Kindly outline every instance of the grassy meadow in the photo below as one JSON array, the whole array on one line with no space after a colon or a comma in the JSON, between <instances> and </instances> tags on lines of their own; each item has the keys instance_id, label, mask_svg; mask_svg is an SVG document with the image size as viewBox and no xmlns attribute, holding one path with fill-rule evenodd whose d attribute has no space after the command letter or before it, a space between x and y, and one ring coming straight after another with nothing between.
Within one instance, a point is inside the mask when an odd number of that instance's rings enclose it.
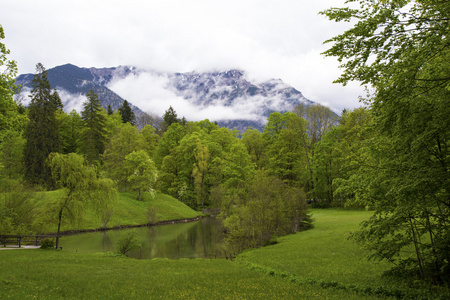
<instances>
[{"instance_id":1,"label":"grassy meadow","mask_svg":"<svg viewBox=\"0 0 450 300\"><path fill-rule=\"evenodd\" d=\"M382 273L390 268L389 264L369 262L364 259L366 253L351 241L345 239L348 232L356 229L359 222L369 217L370 212L326 209L322 210L312 210L316 226L311 230L280 238L277 244L245 252L232 261L222 260L191 259L171 260L166 259L138 260L117 256L111 253L80 254L71 252L44 250L0 250L0 261L2 268L0 275L0 289L3 299L29 299L33 298L48 299L154 299L158 298L169 299L327 299L393 299L397 298L416 299L446 299L445 290L438 294L432 294L430 290L416 290L402 283L383 276Z\"/></svg>"},{"instance_id":2,"label":"grassy meadow","mask_svg":"<svg viewBox=\"0 0 450 300\"><path fill-rule=\"evenodd\" d=\"M150 207L154 209L156 216L156 221L176 220L178 219L193 218L203 214L192 209L183 203L168 195L157 192L153 198L148 192L144 192L141 202L137 200L138 195L137 192L120 192L117 200L114 204L114 208L110 219L106 226L109 228L122 225L139 225L146 224L150 221L147 215L147 208ZM103 224L100 217L88 208L83 214L82 218L71 222L63 218L62 231L86 229L94 229L101 228ZM36 196L36 204L39 212L45 211L44 204L60 196L61 190L42 193ZM55 220L48 228L47 226L41 231L48 232L57 232L57 226ZM49 224L46 214L40 214L40 222L44 224Z\"/></svg>"}]
</instances>

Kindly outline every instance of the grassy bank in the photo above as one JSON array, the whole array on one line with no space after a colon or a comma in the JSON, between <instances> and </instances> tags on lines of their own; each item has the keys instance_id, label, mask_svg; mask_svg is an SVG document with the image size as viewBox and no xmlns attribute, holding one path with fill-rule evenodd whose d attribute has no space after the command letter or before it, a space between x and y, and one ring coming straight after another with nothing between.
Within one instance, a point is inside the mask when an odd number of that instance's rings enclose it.
<instances>
[{"instance_id":1,"label":"grassy bank","mask_svg":"<svg viewBox=\"0 0 450 300\"><path fill-rule=\"evenodd\" d=\"M115 203L113 209L111 217L106 227L113 227L121 225L139 225L149 223L149 218L147 215L147 209L150 207L155 211L156 221L176 220L179 219L193 218L202 214L195 211L189 207L170 196L164 194L158 193L152 198L149 193L143 193L142 201L137 201L137 192L122 192ZM91 210L88 209L84 212L82 217L74 222L70 222L63 219L62 231L77 230L94 229L101 228L103 225L100 216L98 216ZM61 191L53 191L40 194L37 198L36 202L40 218L41 223L48 223L48 216L42 213L44 210L44 204L60 196ZM55 222L42 230L46 232L56 232L57 227Z\"/></svg>"},{"instance_id":2,"label":"grassy bank","mask_svg":"<svg viewBox=\"0 0 450 300\"><path fill-rule=\"evenodd\" d=\"M438 290L417 290L391 278L382 277L382 272L388 269L391 265L368 262L364 259L365 252L352 242L345 239L348 232L356 229L359 222L368 217L371 213L360 211L328 210L314 210L313 215L316 220L314 229L278 239L278 244L246 252L233 261L194 259L169 260L165 259L137 260L104 254L86 254L39 250L0 250L0 263L2 267L0 274L0 290L3 298L19 299L30 298L55 299L59 298L72 299L132 298L195 299L376 299L376 297L393 299L397 296L407 296L411 299L445 299L445 290L439 295L430 293Z\"/></svg>"},{"instance_id":3,"label":"grassy bank","mask_svg":"<svg viewBox=\"0 0 450 300\"><path fill-rule=\"evenodd\" d=\"M244 263L249 267L266 273L270 272L283 276L293 276L300 282L305 282L333 289L348 290L353 290L366 295L388 296L395 298L420 299L448 299L450 290L446 289L431 288L418 281L411 282L395 277L382 275L387 271L391 269L393 265L385 261L380 262L367 260L367 252L360 246L347 238L349 233L358 229L358 224L371 216L373 212L336 209L313 209L312 214L315 221L314 229L283 237L279 239L277 244L243 253L238 257L237 261Z\"/></svg>"},{"instance_id":4,"label":"grassy bank","mask_svg":"<svg viewBox=\"0 0 450 300\"><path fill-rule=\"evenodd\" d=\"M0 274L0 287L3 299L29 299L33 298L48 299L154 299L158 298L169 299L324 299L362 299L359 295L346 291L335 291L306 284L300 285L295 282L253 271L237 263L224 260L185 259L179 260L158 259L143 261L126 258L109 257L103 254L81 254L39 250L2 250L0 256L3 270Z\"/></svg>"},{"instance_id":5,"label":"grassy bank","mask_svg":"<svg viewBox=\"0 0 450 300\"><path fill-rule=\"evenodd\" d=\"M392 266L387 263L374 263L365 259L366 253L361 247L346 238L349 232L356 230L360 222L370 217L372 212L325 209L311 210L315 220L314 229L280 238L278 244L262 248L242 254L239 259L259 265L269 267L297 275L303 278L312 278L338 281L342 283L349 284L357 282L364 285L380 284L381 274Z\"/></svg>"}]
</instances>

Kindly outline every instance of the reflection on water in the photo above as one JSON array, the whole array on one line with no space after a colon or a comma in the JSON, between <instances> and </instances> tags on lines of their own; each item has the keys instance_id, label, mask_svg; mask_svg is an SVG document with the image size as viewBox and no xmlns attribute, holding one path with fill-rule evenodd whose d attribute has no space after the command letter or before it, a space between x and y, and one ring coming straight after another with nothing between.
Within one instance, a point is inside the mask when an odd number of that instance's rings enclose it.
<instances>
[{"instance_id":1,"label":"reflection on water","mask_svg":"<svg viewBox=\"0 0 450 300\"><path fill-rule=\"evenodd\" d=\"M159 258L168 258L172 259L187 258L223 258L219 244L223 238L220 228L220 222L213 218L206 218L196 222L137 228L119 230L130 230L135 231L141 245L140 249L127 253L130 257L146 259ZM114 251L115 241L119 235L119 231L102 231L104 232L86 233L62 237L60 243L64 251L83 252L101 252Z\"/></svg>"}]
</instances>

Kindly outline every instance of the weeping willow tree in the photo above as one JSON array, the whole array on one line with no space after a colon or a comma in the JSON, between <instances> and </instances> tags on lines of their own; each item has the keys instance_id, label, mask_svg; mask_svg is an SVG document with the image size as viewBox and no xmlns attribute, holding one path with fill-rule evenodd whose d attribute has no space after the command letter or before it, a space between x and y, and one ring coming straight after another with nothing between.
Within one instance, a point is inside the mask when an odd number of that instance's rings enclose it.
<instances>
[{"instance_id":1,"label":"weeping willow tree","mask_svg":"<svg viewBox=\"0 0 450 300\"><path fill-rule=\"evenodd\" d=\"M62 194L49 204L49 210L54 213L57 226L56 248L59 248L59 236L63 219L74 220L82 214L87 207L91 207L96 213L101 214L114 201L117 196L117 191L113 181L109 179L98 178L97 173L94 167L86 164L83 157L74 153L67 154L51 153L48 159L48 164L50 167L52 176L58 188L62 189Z\"/></svg>"}]
</instances>

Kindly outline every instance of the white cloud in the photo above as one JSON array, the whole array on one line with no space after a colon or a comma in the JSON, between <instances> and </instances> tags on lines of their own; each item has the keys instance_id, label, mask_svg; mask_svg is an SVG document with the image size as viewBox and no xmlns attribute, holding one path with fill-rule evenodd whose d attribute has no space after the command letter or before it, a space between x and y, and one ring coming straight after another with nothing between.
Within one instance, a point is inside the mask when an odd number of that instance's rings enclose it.
<instances>
[{"instance_id":1,"label":"white cloud","mask_svg":"<svg viewBox=\"0 0 450 300\"><path fill-rule=\"evenodd\" d=\"M353 84L345 88L330 83L339 76L335 59L325 59L319 54L324 50L323 41L343 31L346 26L328 21L322 16L318 16L318 12L332 6L341 6L344 0L302 1L294 0L271 1L267 0L231 0L227 1L193 0L189 1L181 0L150 1L88 0L22 0L3 2L0 17L6 36L5 43L11 50L11 57L17 60L20 73L34 72L34 64L41 62L48 68L68 63L86 67L108 67L122 65L132 65L167 72L211 71L238 68L248 71L251 76L263 79L278 78L300 90L307 98L320 103L326 103L338 110L358 106L357 97L363 89Z\"/></svg>"},{"instance_id":2,"label":"white cloud","mask_svg":"<svg viewBox=\"0 0 450 300\"><path fill-rule=\"evenodd\" d=\"M87 97L84 95L78 94L74 94L70 93L63 89L59 88L57 88L58 93L63 103L64 109L67 113L71 112L72 110L76 110L80 114L83 109L83 103L87 101Z\"/></svg>"},{"instance_id":3,"label":"white cloud","mask_svg":"<svg viewBox=\"0 0 450 300\"><path fill-rule=\"evenodd\" d=\"M200 107L177 95L168 86L169 78L164 74L160 74L153 72L144 72L134 75L130 75L122 79L113 80L108 86L111 90L138 107L145 112L161 116L171 105L177 113L179 118L186 116L189 120L196 121L202 120L207 118L211 121L241 119L260 120L260 111L257 104L263 102L255 98L256 103L242 99L238 99L233 107L226 106L218 101L206 107Z\"/></svg>"},{"instance_id":4,"label":"white cloud","mask_svg":"<svg viewBox=\"0 0 450 300\"><path fill-rule=\"evenodd\" d=\"M72 112L70 111L75 110L80 114L83 109L83 104L87 99L85 95L77 94L73 94L57 86L57 91L61 99L64 109L67 113ZM28 106L31 101L31 89L26 87L21 90L21 93L15 96L15 100L19 102L24 106Z\"/></svg>"}]
</instances>

